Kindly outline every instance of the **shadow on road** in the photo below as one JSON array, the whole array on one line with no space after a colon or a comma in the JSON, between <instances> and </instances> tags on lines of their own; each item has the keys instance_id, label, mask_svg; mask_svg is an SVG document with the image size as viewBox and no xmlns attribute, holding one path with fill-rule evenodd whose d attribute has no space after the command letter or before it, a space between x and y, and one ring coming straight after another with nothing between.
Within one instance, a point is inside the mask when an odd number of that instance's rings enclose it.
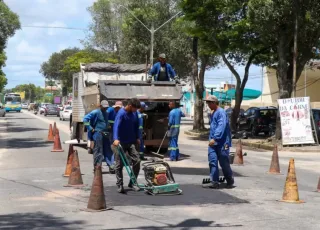
<instances>
[{"instance_id":1,"label":"shadow on road","mask_svg":"<svg viewBox=\"0 0 320 230\"><path fill-rule=\"evenodd\" d=\"M66 230L77 229L85 229L89 226L80 226L85 224L85 221L80 220L78 221L67 221L60 217L56 217L42 212L36 212L32 213L17 213L5 215L0 215L0 230L19 229L48 229L46 228L55 229L62 229Z\"/></svg>"},{"instance_id":2,"label":"shadow on road","mask_svg":"<svg viewBox=\"0 0 320 230\"><path fill-rule=\"evenodd\" d=\"M242 227L243 225L222 224L215 224L215 221L205 221L198 219L187 219L176 225L164 223L160 223L165 225L167 226L161 226L157 227L153 226L144 226L133 228L117 228L118 230L125 229L146 229L151 230L174 229L178 228L182 230L190 230L197 227L206 228L210 229L213 228L220 228L229 227L227 228L234 227Z\"/></svg>"},{"instance_id":3,"label":"shadow on road","mask_svg":"<svg viewBox=\"0 0 320 230\"><path fill-rule=\"evenodd\" d=\"M22 149L31 148L47 147L51 144L52 146L52 143L44 142L44 140L39 138L11 138L9 139L8 139L5 145L0 145L1 146L0 149L2 148L13 149L17 149L24 148Z\"/></svg>"},{"instance_id":4,"label":"shadow on road","mask_svg":"<svg viewBox=\"0 0 320 230\"><path fill-rule=\"evenodd\" d=\"M171 171L172 169L173 174L188 175L198 175L209 176L209 167L204 168L200 168L184 167L175 167L171 166ZM236 177L247 177L234 171L233 172L233 176ZM219 172L221 176L223 174L220 168Z\"/></svg>"}]
</instances>

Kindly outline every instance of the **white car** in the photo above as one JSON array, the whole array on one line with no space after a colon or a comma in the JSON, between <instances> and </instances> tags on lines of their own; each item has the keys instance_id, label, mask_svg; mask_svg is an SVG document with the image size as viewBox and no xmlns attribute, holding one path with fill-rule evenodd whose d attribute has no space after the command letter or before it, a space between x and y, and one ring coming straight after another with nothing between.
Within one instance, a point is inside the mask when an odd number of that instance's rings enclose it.
<instances>
[{"instance_id":1,"label":"white car","mask_svg":"<svg viewBox=\"0 0 320 230\"><path fill-rule=\"evenodd\" d=\"M67 106L61 111L60 112L60 120L65 121L66 119L70 120L70 116L72 112L72 108L71 106Z\"/></svg>"},{"instance_id":2,"label":"white car","mask_svg":"<svg viewBox=\"0 0 320 230\"><path fill-rule=\"evenodd\" d=\"M28 104L27 103L23 103L21 108L24 109L28 109Z\"/></svg>"}]
</instances>

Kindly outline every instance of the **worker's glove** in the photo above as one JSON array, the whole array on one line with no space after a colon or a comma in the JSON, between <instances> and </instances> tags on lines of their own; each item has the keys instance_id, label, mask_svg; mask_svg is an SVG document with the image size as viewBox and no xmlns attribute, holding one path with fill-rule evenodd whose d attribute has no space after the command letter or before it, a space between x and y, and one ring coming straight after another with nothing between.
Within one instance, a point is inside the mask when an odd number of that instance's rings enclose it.
<instances>
[{"instance_id":1,"label":"worker's glove","mask_svg":"<svg viewBox=\"0 0 320 230\"><path fill-rule=\"evenodd\" d=\"M180 84L180 80L176 77L174 79L176 84Z\"/></svg>"},{"instance_id":2,"label":"worker's glove","mask_svg":"<svg viewBox=\"0 0 320 230\"><path fill-rule=\"evenodd\" d=\"M150 83L152 82L152 76L148 76L147 82Z\"/></svg>"}]
</instances>

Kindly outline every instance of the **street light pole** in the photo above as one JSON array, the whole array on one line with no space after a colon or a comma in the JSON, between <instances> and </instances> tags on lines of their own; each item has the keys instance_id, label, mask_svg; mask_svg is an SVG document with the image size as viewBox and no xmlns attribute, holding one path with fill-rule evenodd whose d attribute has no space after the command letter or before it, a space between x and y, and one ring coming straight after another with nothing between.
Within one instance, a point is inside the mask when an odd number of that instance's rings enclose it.
<instances>
[{"instance_id":1,"label":"street light pole","mask_svg":"<svg viewBox=\"0 0 320 230\"><path fill-rule=\"evenodd\" d=\"M151 67L153 65L153 61L154 45L154 36L155 32L156 32L165 25L171 21L182 13L182 11L180 11L169 19L156 29L154 29L154 24L152 21L152 25L150 30L140 19L139 19L126 7L122 5L118 5L123 8L129 13L144 27L150 32L151 36L150 53L150 63Z\"/></svg>"}]
</instances>

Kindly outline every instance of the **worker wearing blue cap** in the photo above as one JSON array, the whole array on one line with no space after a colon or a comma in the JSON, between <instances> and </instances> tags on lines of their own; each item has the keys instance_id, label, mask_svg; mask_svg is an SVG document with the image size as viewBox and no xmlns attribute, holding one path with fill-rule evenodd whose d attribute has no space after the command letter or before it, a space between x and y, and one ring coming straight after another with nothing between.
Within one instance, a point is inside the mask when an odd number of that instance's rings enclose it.
<instances>
[{"instance_id":1,"label":"worker wearing blue cap","mask_svg":"<svg viewBox=\"0 0 320 230\"><path fill-rule=\"evenodd\" d=\"M143 113L146 108L148 108L148 106L144 103L146 102L141 102L140 104L140 108L137 112L139 124L139 136L140 142L139 151L140 159L142 160L146 160L146 158L144 156L144 149L145 151L144 142L144 126L143 128L144 121L144 117L146 117L148 116L144 113Z\"/></svg>"}]
</instances>

